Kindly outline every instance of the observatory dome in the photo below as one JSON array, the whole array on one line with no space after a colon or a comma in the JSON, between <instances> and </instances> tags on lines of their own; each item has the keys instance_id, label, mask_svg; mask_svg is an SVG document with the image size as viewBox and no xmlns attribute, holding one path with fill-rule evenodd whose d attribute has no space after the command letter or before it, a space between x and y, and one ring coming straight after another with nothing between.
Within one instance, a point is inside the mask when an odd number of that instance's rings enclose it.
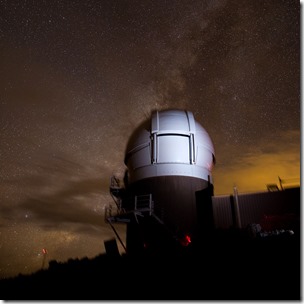
<instances>
[{"instance_id":1,"label":"observatory dome","mask_svg":"<svg viewBox=\"0 0 304 304\"><path fill-rule=\"evenodd\" d=\"M151 118L142 123L133 133L128 141L125 156L125 163L128 169L128 182L131 183L140 180L152 177L165 176L187 176L202 179L212 183L211 176L212 169L215 162L214 147L212 142L206 130L195 120L192 112L183 110L164 110L152 112Z\"/></svg>"}]
</instances>

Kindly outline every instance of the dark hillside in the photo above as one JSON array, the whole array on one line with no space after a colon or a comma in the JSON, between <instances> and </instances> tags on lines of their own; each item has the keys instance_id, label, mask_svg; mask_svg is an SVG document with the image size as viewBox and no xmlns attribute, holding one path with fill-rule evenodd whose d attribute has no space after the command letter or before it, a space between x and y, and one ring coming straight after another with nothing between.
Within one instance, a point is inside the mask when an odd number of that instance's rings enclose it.
<instances>
[{"instance_id":1,"label":"dark hillside","mask_svg":"<svg viewBox=\"0 0 304 304\"><path fill-rule=\"evenodd\" d=\"M42 270L30 275L20 275L15 278L0 281L1 298L8 300L301 300L301 257L300 239L299 235L280 234L262 238L249 238L236 231L222 231L216 233L210 240L206 240L198 246L191 245L177 250L164 252L158 255L147 253L137 257L124 255L112 256L106 254L97 256L93 259L70 260L66 263L59 263L51 261L47 270Z\"/></svg>"}]
</instances>

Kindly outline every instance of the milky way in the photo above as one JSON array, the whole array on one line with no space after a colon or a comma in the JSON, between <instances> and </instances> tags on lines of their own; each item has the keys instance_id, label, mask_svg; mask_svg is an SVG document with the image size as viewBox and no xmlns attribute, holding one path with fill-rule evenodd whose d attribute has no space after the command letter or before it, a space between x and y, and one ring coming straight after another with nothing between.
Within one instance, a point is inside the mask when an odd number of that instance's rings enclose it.
<instances>
[{"instance_id":1,"label":"milky way","mask_svg":"<svg viewBox=\"0 0 304 304\"><path fill-rule=\"evenodd\" d=\"M213 173L215 195L230 194L234 185L238 186L239 192L266 191L266 183L277 183L279 175L282 179L299 178L300 174L300 1L264 0L144 1L30 1L0 0L0 37L1 41L0 108L1 171L0 176L1 204L0 277L35 271L42 266L42 248L48 248L47 260L65 261L70 258L93 257L104 251L103 241L116 236L104 220L104 208L113 202L109 192L110 177L114 174L121 177L125 168L123 161L126 143L133 130L156 109L177 108L192 111L196 119L208 132L215 146L216 164ZM123 235L124 227L119 225L118 230Z\"/></svg>"}]
</instances>

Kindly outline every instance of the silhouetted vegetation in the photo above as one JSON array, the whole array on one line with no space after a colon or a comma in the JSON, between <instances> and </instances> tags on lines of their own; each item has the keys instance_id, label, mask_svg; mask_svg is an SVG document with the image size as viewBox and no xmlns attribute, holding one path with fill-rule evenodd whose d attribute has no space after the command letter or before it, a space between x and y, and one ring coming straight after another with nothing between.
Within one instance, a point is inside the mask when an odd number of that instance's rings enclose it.
<instances>
[{"instance_id":1,"label":"silhouetted vegetation","mask_svg":"<svg viewBox=\"0 0 304 304\"><path fill-rule=\"evenodd\" d=\"M273 235L266 237L249 237L247 231L233 230L217 231L209 238L186 247L176 247L171 250L155 253L147 251L139 255L127 255L111 256L107 254L102 254L92 259L70 259L65 264L50 260L48 269L39 271L31 275L20 275L14 278L0 281L1 298L9 300L145 300L300 300L301 296L300 289L301 284L300 261L301 257L300 238L299 234L289 235L290 234Z\"/></svg>"}]
</instances>

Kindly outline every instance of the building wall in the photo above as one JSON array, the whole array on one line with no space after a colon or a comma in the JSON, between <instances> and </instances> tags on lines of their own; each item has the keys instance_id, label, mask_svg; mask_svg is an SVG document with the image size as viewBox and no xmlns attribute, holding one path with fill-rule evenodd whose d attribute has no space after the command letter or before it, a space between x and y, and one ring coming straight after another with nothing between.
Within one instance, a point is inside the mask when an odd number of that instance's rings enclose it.
<instances>
[{"instance_id":1,"label":"building wall","mask_svg":"<svg viewBox=\"0 0 304 304\"><path fill-rule=\"evenodd\" d=\"M151 194L154 202L154 213L166 226L173 234L181 232L188 233L194 233L197 228L197 217L196 192L208 187L208 181L196 178L184 176L159 176L157 177L144 179L136 182L129 185L127 191L130 199L126 199L122 208L132 210L132 201L136 195Z\"/></svg>"},{"instance_id":2,"label":"building wall","mask_svg":"<svg viewBox=\"0 0 304 304\"><path fill-rule=\"evenodd\" d=\"M292 215L296 217L300 215L300 188L292 188L290 189L286 189L282 191L254 193L250 194L238 194L238 202L241 226L241 228L246 228L247 225L253 223L260 223L264 221L266 217L273 216L287 216ZM212 197L213 210L214 218L215 228L227 229L236 225L235 196L229 195L227 196L218 196Z\"/></svg>"}]
</instances>

